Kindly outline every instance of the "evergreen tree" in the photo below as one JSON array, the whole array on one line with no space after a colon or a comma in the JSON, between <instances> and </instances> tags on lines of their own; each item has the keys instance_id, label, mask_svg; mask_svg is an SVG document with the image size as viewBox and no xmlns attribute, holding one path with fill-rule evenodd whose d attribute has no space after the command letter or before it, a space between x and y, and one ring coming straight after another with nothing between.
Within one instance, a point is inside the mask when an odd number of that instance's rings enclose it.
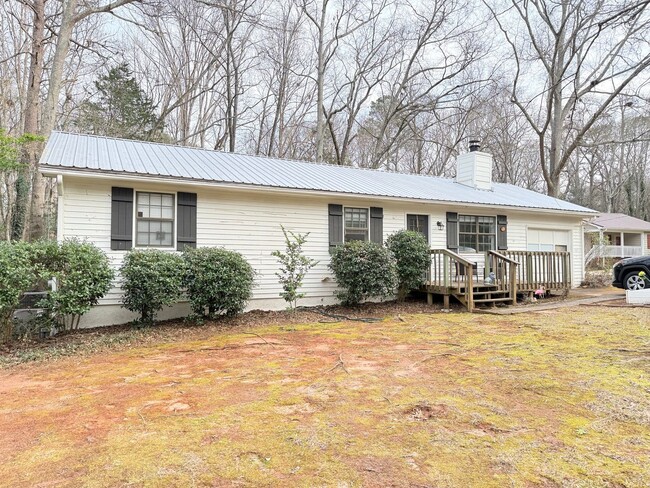
<instances>
[{"instance_id":1,"label":"evergreen tree","mask_svg":"<svg viewBox=\"0 0 650 488\"><path fill-rule=\"evenodd\" d=\"M158 119L153 102L140 87L136 79L125 62L112 68L95 82L97 93L96 101L87 101L80 107L80 114L76 121L76 126L83 132L113 137L142 140L160 140L162 135L161 130L157 126Z\"/></svg>"}]
</instances>

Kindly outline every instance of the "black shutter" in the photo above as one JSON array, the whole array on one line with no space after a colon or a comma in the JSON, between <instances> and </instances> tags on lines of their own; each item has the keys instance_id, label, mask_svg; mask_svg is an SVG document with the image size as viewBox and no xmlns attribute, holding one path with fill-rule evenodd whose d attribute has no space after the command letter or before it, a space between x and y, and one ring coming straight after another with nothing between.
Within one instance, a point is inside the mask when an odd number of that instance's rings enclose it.
<instances>
[{"instance_id":1,"label":"black shutter","mask_svg":"<svg viewBox=\"0 0 650 488\"><path fill-rule=\"evenodd\" d=\"M447 244L448 249L454 252L458 252L459 245L458 236L458 214L454 212L447 212L446 215Z\"/></svg>"},{"instance_id":2,"label":"black shutter","mask_svg":"<svg viewBox=\"0 0 650 488\"><path fill-rule=\"evenodd\" d=\"M507 235L507 216L503 215L497 215L497 250L508 250Z\"/></svg>"},{"instance_id":3,"label":"black shutter","mask_svg":"<svg viewBox=\"0 0 650 488\"><path fill-rule=\"evenodd\" d=\"M133 230L133 212L134 190L131 188L112 187L111 229L111 250L130 250L133 246L132 234Z\"/></svg>"},{"instance_id":4,"label":"black shutter","mask_svg":"<svg viewBox=\"0 0 650 488\"><path fill-rule=\"evenodd\" d=\"M177 249L182 250L187 247L196 248L197 234L197 194L193 193L177 192L178 201L177 208Z\"/></svg>"},{"instance_id":5,"label":"black shutter","mask_svg":"<svg viewBox=\"0 0 650 488\"><path fill-rule=\"evenodd\" d=\"M370 226L369 230L370 234L370 241L382 245L383 243L383 208L377 207L370 207Z\"/></svg>"},{"instance_id":6,"label":"black shutter","mask_svg":"<svg viewBox=\"0 0 650 488\"><path fill-rule=\"evenodd\" d=\"M333 204L329 204L328 207L329 243L330 253L337 246L343 244L343 209L342 205Z\"/></svg>"}]
</instances>

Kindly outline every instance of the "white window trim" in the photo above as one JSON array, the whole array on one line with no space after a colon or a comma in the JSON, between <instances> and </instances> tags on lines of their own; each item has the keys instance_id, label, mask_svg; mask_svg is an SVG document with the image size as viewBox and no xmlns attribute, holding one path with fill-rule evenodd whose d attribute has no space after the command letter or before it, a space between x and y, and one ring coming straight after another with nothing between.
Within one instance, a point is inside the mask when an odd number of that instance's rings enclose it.
<instances>
[{"instance_id":1,"label":"white window trim","mask_svg":"<svg viewBox=\"0 0 650 488\"><path fill-rule=\"evenodd\" d=\"M363 209L367 210L367 221L368 225L367 232L367 238L365 242L370 242L370 234L371 230L370 227L371 223L370 222L371 218L370 211L370 207L362 206L347 205L343 205L342 218L342 229L343 245L347 242L352 242L345 240L346 233L345 220L345 212L346 208L353 209Z\"/></svg>"},{"instance_id":2,"label":"white window trim","mask_svg":"<svg viewBox=\"0 0 650 488\"><path fill-rule=\"evenodd\" d=\"M177 251L177 234L178 212L178 191L169 191L150 189L140 189L134 188L133 222L132 231L132 237L133 235L132 244L133 242L132 248L141 250L152 249L167 251ZM137 197L138 193L155 193L173 195L174 199L174 203L173 207L174 211L173 225L172 226L173 229L172 246L145 246L137 245Z\"/></svg>"}]
</instances>

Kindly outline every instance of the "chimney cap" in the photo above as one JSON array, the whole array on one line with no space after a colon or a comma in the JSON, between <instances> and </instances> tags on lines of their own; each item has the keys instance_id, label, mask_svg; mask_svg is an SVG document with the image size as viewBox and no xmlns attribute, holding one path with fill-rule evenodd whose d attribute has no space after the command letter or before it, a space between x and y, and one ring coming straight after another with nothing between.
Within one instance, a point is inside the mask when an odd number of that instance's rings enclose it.
<instances>
[{"instance_id":1,"label":"chimney cap","mask_svg":"<svg viewBox=\"0 0 650 488\"><path fill-rule=\"evenodd\" d=\"M474 152L479 151L481 147L480 143L480 139L476 138L471 138L469 141L469 150L470 152Z\"/></svg>"}]
</instances>

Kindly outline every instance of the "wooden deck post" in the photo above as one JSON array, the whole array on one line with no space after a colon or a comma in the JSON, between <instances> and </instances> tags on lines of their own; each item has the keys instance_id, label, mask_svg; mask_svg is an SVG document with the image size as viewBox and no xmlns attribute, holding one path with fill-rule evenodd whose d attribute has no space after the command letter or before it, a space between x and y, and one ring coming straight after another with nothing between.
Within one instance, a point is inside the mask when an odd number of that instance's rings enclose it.
<instances>
[{"instance_id":1,"label":"wooden deck post","mask_svg":"<svg viewBox=\"0 0 650 488\"><path fill-rule=\"evenodd\" d=\"M429 305L433 305L433 294L431 293L427 293L427 304Z\"/></svg>"},{"instance_id":2,"label":"wooden deck post","mask_svg":"<svg viewBox=\"0 0 650 488\"><path fill-rule=\"evenodd\" d=\"M516 306L517 300L517 266L518 265L511 263L509 267L510 293L512 300L512 304Z\"/></svg>"},{"instance_id":3,"label":"wooden deck post","mask_svg":"<svg viewBox=\"0 0 650 488\"><path fill-rule=\"evenodd\" d=\"M450 296L449 294L445 294L444 296L443 294L443 307L446 311L447 310L450 308Z\"/></svg>"}]
</instances>

